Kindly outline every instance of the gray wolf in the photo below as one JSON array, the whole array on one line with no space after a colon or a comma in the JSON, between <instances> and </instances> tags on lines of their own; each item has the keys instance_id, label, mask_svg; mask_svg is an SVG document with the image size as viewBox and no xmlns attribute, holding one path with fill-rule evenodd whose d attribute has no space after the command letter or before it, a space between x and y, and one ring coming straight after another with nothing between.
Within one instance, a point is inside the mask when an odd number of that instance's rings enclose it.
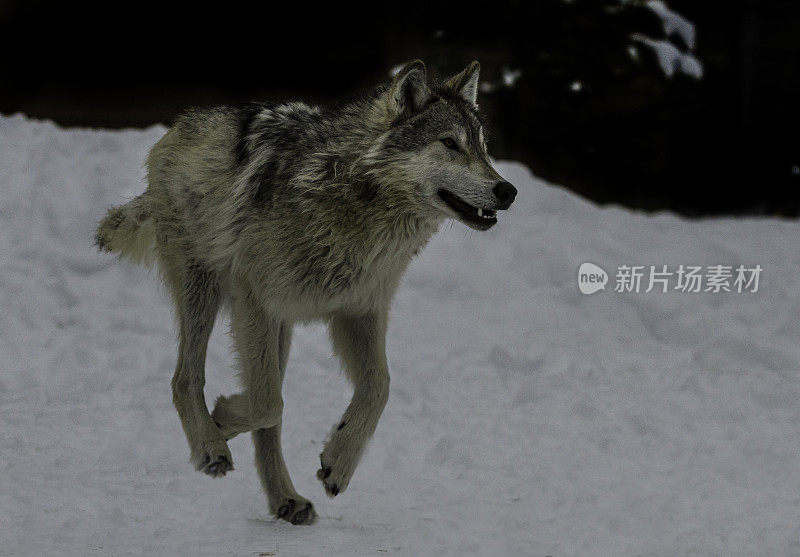
<instances>
[{"instance_id":1,"label":"gray wolf","mask_svg":"<svg viewBox=\"0 0 800 557\"><path fill-rule=\"evenodd\" d=\"M317 516L311 502L296 492L281 454L282 386L294 324L323 319L329 326L331 342L353 387L352 400L325 443L317 476L331 498L347 489L358 462L387 402L390 381L384 349L389 306L405 268L447 217L485 231L497 223L497 211L508 209L517 191L492 168L486 150L484 126L477 108L479 64L474 61L462 72L441 83L430 79L422 61L408 63L390 82L347 104L324 109L299 103L259 103L188 111L154 146L147 157L147 190L124 206L111 208L96 230L98 248L139 263L155 263L170 294L179 327L178 357L172 384L173 399L190 447L190 461L196 469L217 478L234 469L227 441L242 432L252 432L257 469L273 515L295 524L311 524ZM217 314L223 307L230 311L232 334L243 392L218 398L210 414L204 396L206 346Z\"/></svg>"}]
</instances>

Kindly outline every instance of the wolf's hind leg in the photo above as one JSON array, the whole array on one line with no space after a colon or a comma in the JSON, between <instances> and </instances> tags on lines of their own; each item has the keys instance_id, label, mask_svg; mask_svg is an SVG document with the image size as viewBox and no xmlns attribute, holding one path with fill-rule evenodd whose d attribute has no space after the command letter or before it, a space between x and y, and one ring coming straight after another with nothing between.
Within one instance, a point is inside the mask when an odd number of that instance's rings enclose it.
<instances>
[{"instance_id":1,"label":"wolf's hind leg","mask_svg":"<svg viewBox=\"0 0 800 557\"><path fill-rule=\"evenodd\" d=\"M389 377L385 353L386 313L358 316L336 316L330 322L330 333L334 350L340 357L347 375L354 387L352 399L341 420L334 428L320 456L321 468L316 475L322 482L328 495L332 497L346 489L367 443L373 434L388 398L389 388Z\"/></svg>"},{"instance_id":2,"label":"wolf's hind leg","mask_svg":"<svg viewBox=\"0 0 800 557\"><path fill-rule=\"evenodd\" d=\"M215 402L214 408L211 414L212 419L220 430L227 441L244 432L251 431L253 428L250 422L250 402L246 395L241 393L237 393L229 396L220 395Z\"/></svg>"},{"instance_id":3,"label":"wolf's hind leg","mask_svg":"<svg viewBox=\"0 0 800 557\"><path fill-rule=\"evenodd\" d=\"M201 265L194 263L179 269L165 269L166 282L174 298L179 325L179 350L178 361L172 383L173 399L191 450L190 460L196 469L214 477L224 476L227 472L233 469L232 458L225 439L210 417L204 396L206 350L220 303L220 285L218 277L212 272L203 269Z\"/></svg>"}]
</instances>

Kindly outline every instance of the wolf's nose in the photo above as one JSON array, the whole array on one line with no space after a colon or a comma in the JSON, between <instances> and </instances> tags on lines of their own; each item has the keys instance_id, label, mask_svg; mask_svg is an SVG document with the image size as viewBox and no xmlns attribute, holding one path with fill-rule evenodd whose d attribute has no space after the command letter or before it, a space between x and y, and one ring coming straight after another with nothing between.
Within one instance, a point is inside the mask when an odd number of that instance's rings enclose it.
<instances>
[{"instance_id":1,"label":"wolf's nose","mask_svg":"<svg viewBox=\"0 0 800 557\"><path fill-rule=\"evenodd\" d=\"M504 209L509 207L514 200L518 190L510 183L505 181L497 183L493 190L494 193L498 199L503 205Z\"/></svg>"}]
</instances>

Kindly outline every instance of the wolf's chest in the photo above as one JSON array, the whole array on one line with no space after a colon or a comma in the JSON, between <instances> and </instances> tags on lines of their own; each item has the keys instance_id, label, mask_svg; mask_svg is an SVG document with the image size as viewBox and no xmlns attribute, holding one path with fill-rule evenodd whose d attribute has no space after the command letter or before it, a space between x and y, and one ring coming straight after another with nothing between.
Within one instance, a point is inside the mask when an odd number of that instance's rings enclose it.
<instances>
[{"instance_id":1,"label":"wolf's chest","mask_svg":"<svg viewBox=\"0 0 800 557\"><path fill-rule=\"evenodd\" d=\"M435 228L420 230L421 234L398 234L393 230L357 226L355 222L345 226L318 219L286 221L282 227L275 223L263 222L243 235L241 239L237 268L246 274L251 285L258 289L262 299L270 306L283 308L283 312L304 320L323 316L340 310L363 311L388 306L401 277L415 253L424 246Z\"/></svg>"},{"instance_id":2,"label":"wolf's chest","mask_svg":"<svg viewBox=\"0 0 800 557\"><path fill-rule=\"evenodd\" d=\"M293 278L286 277L291 285L291 301L295 309L304 315L319 316L342 310L357 312L388 306L399 282L413 255L413 250L406 246L387 244L356 246L329 246L316 256L309 257L298 264L292 271Z\"/></svg>"},{"instance_id":3,"label":"wolf's chest","mask_svg":"<svg viewBox=\"0 0 800 557\"><path fill-rule=\"evenodd\" d=\"M373 291L382 289L397 282L407 266L414 252L407 246L388 243L356 246L352 245L328 245L318 250L317 254L305 259L300 265L305 269L299 278L302 288L315 290L322 296L332 298L340 296L369 296Z\"/></svg>"}]
</instances>

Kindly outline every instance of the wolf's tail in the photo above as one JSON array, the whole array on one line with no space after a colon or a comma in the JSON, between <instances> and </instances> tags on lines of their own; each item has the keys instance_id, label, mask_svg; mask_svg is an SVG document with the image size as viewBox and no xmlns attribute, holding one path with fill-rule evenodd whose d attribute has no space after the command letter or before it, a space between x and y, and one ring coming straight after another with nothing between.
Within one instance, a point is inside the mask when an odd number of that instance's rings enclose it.
<instances>
[{"instance_id":1,"label":"wolf's tail","mask_svg":"<svg viewBox=\"0 0 800 557\"><path fill-rule=\"evenodd\" d=\"M113 252L135 263L151 267L155 259L155 231L152 220L152 216L147 201L146 194L143 194L124 205L110 208L96 230L95 243L100 250L106 252Z\"/></svg>"}]
</instances>

